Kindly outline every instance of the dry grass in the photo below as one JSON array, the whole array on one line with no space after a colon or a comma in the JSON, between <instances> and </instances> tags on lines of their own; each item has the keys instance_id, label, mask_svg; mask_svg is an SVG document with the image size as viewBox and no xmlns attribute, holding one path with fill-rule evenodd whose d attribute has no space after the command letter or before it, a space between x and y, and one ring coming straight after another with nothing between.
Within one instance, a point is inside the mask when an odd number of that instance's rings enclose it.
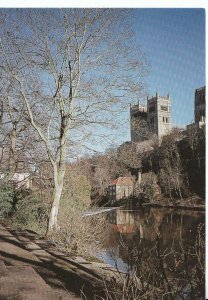
<instances>
[{"instance_id":1,"label":"dry grass","mask_svg":"<svg viewBox=\"0 0 208 300\"><path fill-rule=\"evenodd\" d=\"M108 225L105 215L102 214L94 216L83 217L83 210L75 209L69 213L62 211L59 217L59 229L54 233L53 238L56 244L59 249L63 250L63 249L69 253L79 255L86 257L90 257L98 251L102 247L105 242Z\"/></svg>"}]
</instances>

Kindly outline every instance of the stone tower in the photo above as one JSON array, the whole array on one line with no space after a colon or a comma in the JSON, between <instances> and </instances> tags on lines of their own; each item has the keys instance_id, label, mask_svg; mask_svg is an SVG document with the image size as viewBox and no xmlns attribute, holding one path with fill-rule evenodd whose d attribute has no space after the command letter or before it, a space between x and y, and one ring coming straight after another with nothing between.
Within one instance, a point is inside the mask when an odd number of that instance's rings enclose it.
<instances>
[{"instance_id":1,"label":"stone tower","mask_svg":"<svg viewBox=\"0 0 208 300\"><path fill-rule=\"evenodd\" d=\"M194 104L195 112L195 123L204 122L205 122L206 104L206 91L205 87L202 87L195 90L195 100Z\"/></svg>"},{"instance_id":2,"label":"stone tower","mask_svg":"<svg viewBox=\"0 0 208 300\"><path fill-rule=\"evenodd\" d=\"M163 96L159 96L157 92L155 97L154 96L150 98L147 97L147 119L149 132L156 135L159 139L170 132L172 127L171 120L171 102L169 94L168 93L167 97Z\"/></svg>"},{"instance_id":3,"label":"stone tower","mask_svg":"<svg viewBox=\"0 0 208 300\"><path fill-rule=\"evenodd\" d=\"M147 123L147 108L139 103L138 104L132 105L130 105L130 116L131 136L131 141L134 142L140 142L146 139L147 132L148 128Z\"/></svg>"}]
</instances>

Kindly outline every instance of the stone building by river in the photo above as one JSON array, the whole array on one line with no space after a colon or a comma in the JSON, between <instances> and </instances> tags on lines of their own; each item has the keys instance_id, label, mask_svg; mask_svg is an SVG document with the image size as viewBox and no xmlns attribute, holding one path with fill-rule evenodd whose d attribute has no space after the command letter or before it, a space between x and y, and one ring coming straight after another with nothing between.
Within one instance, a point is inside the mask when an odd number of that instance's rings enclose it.
<instances>
[{"instance_id":1,"label":"stone building by river","mask_svg":"<svg viewBox=\"0 0 208 300\"><path fill-rule=\"evenodd\" d=\"M133 188L134 184L133 179L132 177L120 177L112 181L108 188L108 196L111 203L112 204L121 199L123 199L127 198L133 194Z\"/></svg>"}]
</instances>

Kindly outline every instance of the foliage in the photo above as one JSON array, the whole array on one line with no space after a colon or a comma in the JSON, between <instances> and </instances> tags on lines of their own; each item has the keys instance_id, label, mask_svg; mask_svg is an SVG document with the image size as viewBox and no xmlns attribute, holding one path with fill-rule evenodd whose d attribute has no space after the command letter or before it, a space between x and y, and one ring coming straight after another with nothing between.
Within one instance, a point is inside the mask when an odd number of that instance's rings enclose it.
<instances>
[{"instance_id":1,"label":"foliage","mask_svg":"<svg viewBox=\"0 0 208 300\"><path fill-rule=\"evenodd\" d=\"M22 227L25 227L38 232L42 234L45 234L47 228L48 216L49 197L48 193L44 193L37 190L33 192L32 192L28 195L24 197L23 197L17 202L16 209L12 217L12 221L13 223Z\"/></svg>"},{"instance_id":2,"label":"foliage","mask_svg":"<svg viewBox=\"0 0 208 300\"><path fill-rule=\"evenodd\" d=\"M141 161L138 154L136 147L136 144L130 143L131 142L126 142L119 147L117 153L118 159L122 161L124 165L125 165L129 168L137 170L141 168Z\"/></svg>"},{"instance_id":3,"label":"foliage","mask_svg":"<svg viewBox=\"0 0 208 300\"><path fill-rule=\"evenodd\" d=\"M112 180L120 176L128 176L129 172L126 166L123 162L117 155L116 150L111 148L106 151L104 155L99 155L93 156L91 160L92 168L92 188L95 194L105 195L106 197L108 185L112 182Z\"/></svg>"},{"instance_id":4,"label":"foliage","mask_svg":"<svg viewBox=\"0 0 208 300\"><path fill-rule=\"evenodd\" d=\"M0 218L7 222L11 221L14 225L18 225L24 227L29 228L42 233L45 233L47 227L48 213L47 209L48 205L48 202L46 198L46 194L39 192L41 191L30 192L23 190L16 190L9 186L2 186L0 189Z\"/></svg>"},{"instance_id":5,"label":"foliage","mask_svg":"<svg viewBox=\"0 0 208 300\"><path fill-rule=\"evenodd\" d=\"M157 176L153 173L155 172L150 172L146 174L143 174L142 176L141 189L143 193L145 200L145 202L152 202L152 201L157 193L158 188L157 181Z\"/></svg>"},{"instance_id":6,"label":"foliage","mask_svg":"<svg viewBox=\"0 0 208 300\"><path fill-rule=\"evenodd\" d=\"M63 194L61 202L61 209L68 214L70 214L70 211L78 210L82 210L89 206L90 204L91 186L90 182L86 176L81 174L75 169L69 168L66 172L66 176L64 181L64 185Z\"/></svg>"},{"instance_id":7,"label":"foliage","mask_svg":"<svg viewBox=\"0 0 208 300\"><path fill-rule=\"evenodd\" d=\"M162 142L157 146L155 145L153 149L147 155L143 155L142 160L143 173L154 172L157 176L159 185L163 194L173 203L178 200L182 201L183 197L185 199L196 193L203 195L204 179L205 172L204 171L204 154L203 150L204 148L203 135L199 132L197 145L198 145L193 153L188 142L187 133L183 131L174 129L169 135L163 137Z\"/></svg>"},{"instance_id":8,"label":"foliage","mask_svg":"<svg viewBox=\"0 0 208 300\"><path fill-rule=\"evenodd\" d=\"M8 186L1 186L0 189L0 219L2 219L8 217L11 212L12 212L15 196L17 196L14 189Z\"/></svg>"},{"instance_id":9,"label":"foliage","mask_svg":"<svg viewBox=\"0 0 208 300\"><path fill-rule=\"evenodd\" d=\"M52 238L56 242L58 247L63 248L69 252L75 252L87 256L91 255L97 246L96 241L98 242L99 239L104 234L104 230L106 222L104 216L100 217L96 215L96 217L83 217L84 211L89 207L90 203L91 186L89 181L86 176L76 174L75 170L70 170L70 171L65 178L64 190L61 202L58 219L59 223L59 228L54 234Z\"/></svg>"},{"instance_id":10,"label":"foliage","mask_svg":"<svg viewBox=\"0 0 208 300\"><path fill-rule=\"evenodd\" d=\"M54 234L52 238L55 243L59 249L64 250L72 254L79 255L86 257L91 257L95 254L97 250L101 248L104 242L108 225L105 216L101 215L91 216L87 217L83 217L84 211L74 210L72 214L72 212L68 215L62 212L59 216L59 222L60 226L58 230Z\"/></svg>"},{"instance_id":11,"label":"foliage","mask_svg":"<svg viewBox=\"0 0 208 300\"><path fill-rule=\"evenodd\" d=\"M206 140L205 131L205 127L199 128L193 127L187 131L187 136L182 145L181 146L182 157L186 159L186 168L190 189L193 192L204 198L205 196L205 173L206 157L205 144Z\"/></svg>"}]
</instances>

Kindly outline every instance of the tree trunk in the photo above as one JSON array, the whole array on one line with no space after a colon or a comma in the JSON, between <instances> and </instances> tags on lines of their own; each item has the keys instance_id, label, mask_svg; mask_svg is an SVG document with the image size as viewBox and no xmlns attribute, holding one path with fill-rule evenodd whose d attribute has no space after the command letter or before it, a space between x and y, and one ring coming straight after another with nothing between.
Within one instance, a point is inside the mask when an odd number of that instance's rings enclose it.
<instances>
[{"instance_id":1,"label":"tree trunk","mask_svg":"<svg viewBox=\"0 0 208 300\"><path fill-rule=\"evenodd\" d=\"M140 191L141 182L141 178L142 172L140 171L142 170L138 171L138 185Z\"/></svg>"},{"instance_id":2,"label":"tree trunk","mask_svg":"<svg viewBox=\"0 0 208 300\"><path fill-rule=\"evenodd\" d=\"M54 179L53 201L52 204L50 214L47 231L47 235L51 235L54 231L58 229L58 215L61 197L63 189L65 172L66 170L66 134L68 130L69 122L65 116L66 115L63 115L61 121L60 134L59 141L60 149L59 156L59 160L54 162L52 162Z\"/></svg>"},{"instance_id":3,"label":"tree trunk","mask_svg":"<svg viewBox=\"0 0 208 300\"><path fill-rule=\"evenodd\" d=\"M58 227L58 221L57 223L58 218L59 206L63 188L64 179L65 171L54 171L54 180L55 184L54 185L53 196L53 200L50 213L49 220L48 224L47 235L51 235L55 229L56 230Z\"/></svg>"}]
</instances>

